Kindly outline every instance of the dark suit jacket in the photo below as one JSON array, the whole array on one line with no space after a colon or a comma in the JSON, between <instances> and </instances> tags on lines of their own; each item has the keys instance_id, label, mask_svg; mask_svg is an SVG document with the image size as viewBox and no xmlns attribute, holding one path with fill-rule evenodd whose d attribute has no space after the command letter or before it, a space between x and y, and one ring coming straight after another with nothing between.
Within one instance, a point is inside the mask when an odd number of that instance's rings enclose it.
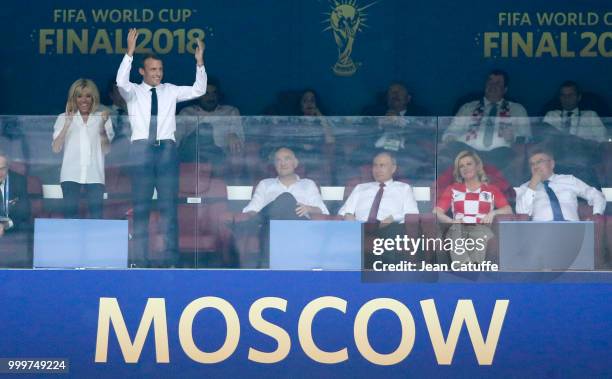
<instances>
[{"instance_id":1,"label":"dark suit jacket","mask_svg":"<svg viewBox=\"0 0 612 379\"><path fill-rule=\"evenodd\" d=\"M30 204L27 191L27 183L26 178L22 175L9 170L9 218L13 221L14 227L4 232L11 233L17 231L27 230L31 228L31 221Z\"/></svg>"}]
</instances>

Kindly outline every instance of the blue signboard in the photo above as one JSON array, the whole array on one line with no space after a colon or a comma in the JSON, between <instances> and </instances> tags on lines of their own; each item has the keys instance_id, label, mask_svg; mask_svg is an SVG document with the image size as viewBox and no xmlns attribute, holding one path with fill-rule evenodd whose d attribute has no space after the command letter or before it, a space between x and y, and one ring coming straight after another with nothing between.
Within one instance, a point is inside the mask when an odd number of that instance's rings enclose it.
<instances>
[{"instance_id":1,"label":"blue signboard","mask_svg":"<svg viewBox=\"0 0 612 379\"><path fill-rule=\"evenodd\" d=\"M0 370L7 370L7 361L44 359L64 362L71 377L269 377L373 378L378 377L601 377L609 375L612 330L609 326L612 307L607 299L612 288L609 274L588 273L569 275L571 281L555 276L552 283L530 282L511 283L502 276L496 281L475 283L460 277L437 283L361 283L359 272L202 271L173 270L129 271L34 271L0 271L0 324L3 330L0 342Z\"/></svg>"}]
</instances>

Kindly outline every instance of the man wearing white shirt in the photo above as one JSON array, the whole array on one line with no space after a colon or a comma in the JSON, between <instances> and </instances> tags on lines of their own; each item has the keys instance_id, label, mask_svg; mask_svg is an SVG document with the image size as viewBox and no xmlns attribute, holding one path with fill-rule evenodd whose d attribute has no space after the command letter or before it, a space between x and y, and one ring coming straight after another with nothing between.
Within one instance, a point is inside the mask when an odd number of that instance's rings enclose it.
<instances>
[{"instance_id":1,"label":"man wearing white shirt","mask_svg":"<svg viewBox=\"0 0 612 379\"><path fill-rule=\"evenodd\" d=\"M263 212L270 219L307 219L313 214L329 214L328 210L323 202L320 191L314 181L300 177L294 172L299 163L292 150L283 147L277 150L274 156L274 164L278 177L274 178L263 179L257 186L249 204L243 209L243 213L249 213L253 215Z\"/></svg>"},{"instance_id":2,"label":"man wearing white shirt","mask_svg":"<svg viewBox=\"0 0 612 379\"><path fill-rule=\"evenodd\" d=\"M244 132L238 108L230 105L219 103L222 96L219 82L213 78L208 78L206 93L198 99L198 104L183 108L179 113L180 116L196 116L211 117L210 122L213 126L212 133L215 145L220 148L232 153L238 153L242 151L244 142ZM181 133L186 136L195 130L196 125L190 124ZM206 121L200 118L199 122ZM229 117L227 120L221 117ZM217 116L221 118L216 119Z\"/></svg>"},{"instance_id":3,"label":"man wearing white shirt","mask_svg":"<svg viewBox=\"0 0 612 379\"><path fill-rule=\"evenodd\" d=\"M418 207L411 186L405 183L394 181L393 176L397 168L394 157L388 151L377 154L373 161L372 171L375 181L357 185L352 192L338 213L347 220L357 220L363 222L379 222L384 225L392 223L403 223L406 214L419 214Z\"/></svg>"},{"instance_id":4,"label":"man wearing white shirt","mask_svg":"<svg viewBox=\"0 0 612 379\"><path fill-rule=\"evenodd\" d=\"M543 121L552 126L558 131L565 135L572 135L584 140L588 140L596 142L603 142L607 141L607 131L605 126L595 111L582 109L579 106L582 99L582 93L577 83L573 81L566 81L559 87L559 104L562 109L552 110L546 113Z\"/></svg>"},{"instance_id":5,"label":"man wearing white shirt","mask_svg":"<svg viewBox=\"0 0 612 379\"><path fill-rule=\"evenodd\" d=\"M245 152L244 147L245 137L239 110L233 106L220 103L222 96L220 84L215 78L208 77L206 93L198 99L197 104L186 107L179 112L179 116L197 116L197 120L193 117L183 117L182 123L185 127L179 129L181 133L176 135L179 146L179 153L182 161L207 161L212 162L216 169L221 169L220 175L225 176L226 182L230 178L242 178L245 167Z\"/></svg>"},{"instance_id":6,"label":"man wearing white shirt","mask_svg":"<svg viewBox=\"0 0 612 379\"><path fill-rule=\"evenodd\" d=\"M196 66L196 80L192 86L177 86L161 82L163 75L163 63L156 55L147 55L143 60L143 64L139 71L143 78L143 82L139 84L130 83L129 79L138 33L135 29L130 29L127 40L127 51L117 73L116 81L121 95L126 101L132 129L130 155L130 164L133 168L132 175L132 183L134 214L134 229L135 253L132 258L139 264L148 256L148 229L152 195L155 187L158 194L158 204L161 215L162 232L164 237L166 258L174 261L178 261L177 210L178 176L178 164L175 140L176 122L175 115L177 102L190 100L205 94L207 81L203 57L204 47L202 41L198 40L198 46L195 51Z\"/></svg>"},{"instance_id":7,"label":"man wearing white shirt","mask_svg":"<svg viewBox=\"0 0 612 379\"><path fill-rule=\"evenodd\" d=\"M598 164L602 158L598 144L608 140L608 131L595 111L580 109L580 103L582 99L582 93L577 83L572 81L566 81L559 87L559 101L560 109L552 110L546 113L543 122L551 127L544 129L546 133L547 143L554 147L557 167L562 171L579 177L585 181L598 185L598 177L593 167Z\"/></svg>"},{"instance_id":8,"label":"man wearing white shirt","mask_svg":"<svg viewBox=\"0 0 612 379\"><path fill-rule=\"evenodd\" d=\"M411 186L405 183L393 180L393 175L397 169L395 158L388 152L381 152L375 156L372 166L372 172L375 182L361 183L355 187L338 213L350 222L355 220L368 223L364 229L364 241L369 241L380 238L391 239L407 234L404 224L405 214L419 214L416 201ZM419 264L425 257L422 252L417 252L413 255L388 250L380 259L386 263L397 263L401 260L407 260ZM365 254L363 264L363 269L372 269L374 255Z\"/></svg>"},{"instance_id":9,"label":"man wearing white shirt","mask_svg":"<svg viewBox=\"0 0 612 379\"><path fill-rule=\"evenodd\" d=\"M529 160L532 176L529 182L524 183L517 191L516 204L516 212L522 214L527 214L535 221L579 221L578 208L578 197L585 199L593 208L593 214L603 214L606 206L606 200L603 193L581 181L572 175L559 175L554 173L555 163L553 154L543 149L538 149L531 152Z\"/></svg>"},{"instance_id":10,"label":"man wearing white shirt","mask_svg":"<svg viewBox=\"0 0 612 379\"><path fill-rule=\"evenodd\" d=\"M378 149L393 152L397 161L401 176L414 178L417 176L424 180L433 180L435 159L434 161L435 139L431 137L435 135L435 127L427 124L428 118L422 117L424 110L412 104L412 97L408 91L406 85L400 82L393 82L388 88L386 96L387 108L385 116L378 119L378 128L382 133L376 140L374 146Z\"/></svg>"},{"instance_id":11,"label":"man wearing white shirt","mask_svg":"<svg viewBox=\"0 0 612 379\"><path fill-rule=\"evenodd\" d=\"M467 149L476 150L484 162L494 165L503 172L510 181L515 179L509 169L509 165L514 155L511 148L515 141L531 139L531 129L525 108L520 104L504 99L508 89L508 76L506 72L499 70L492 70L486 79L484 95L482 99L466 103L459 110L442 137L442 141L445 145L441 149L441 157L438 164L442 172L452 163L459 152Z\"/></svg>"},{"instance_id":12,"label":"man wearing white shirt","mask_svg":"<svg viewBox=\"0 0 612 379\"><path fill-rule=\"evenodd\" d=\"M313 214L329 214L328 209L323 202L321 194L315 182L309 179L301 178L294 172L299 163L292 150L281 146L274 155L274 164L278 177L261 180L256 187L250 202L242 211L250 215L250 219L241 226L240 230L247 230L248 234L258 233L260 247L260 255L257 259L255 267L266 267L269 254L269 220L309 220ZM240 259L242 267L249 267L253 265L248 256L241 253ZM257 233L253 228L260 228Z\"/></svg>"}]
</instances>

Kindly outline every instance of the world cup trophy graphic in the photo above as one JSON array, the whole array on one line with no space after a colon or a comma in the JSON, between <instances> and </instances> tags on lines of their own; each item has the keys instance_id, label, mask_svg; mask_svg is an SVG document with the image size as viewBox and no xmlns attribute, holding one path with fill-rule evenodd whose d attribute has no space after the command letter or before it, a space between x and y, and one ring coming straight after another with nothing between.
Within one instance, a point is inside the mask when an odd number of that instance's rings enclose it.
<instances>
[{"instance_id":1,"label":"world cup trophy graphic","mask_svg":"<svg viewBox=\"0 0 612 379\"><path fill-rule=\"evenodd\" d=\"M357 0L343 0L339 2L335 0L330 4L332 9L330 13L326 13L330 16L325 22L329 22L329 26L323 30L332 30L335 42L338 49L338 58L333 68L334 73L339 76L352 76L357 70L357 66L351 58L354 43L357 33L362 31L362 27L366 27L365 21L367 20L363 11L367 8L375 4L375 2L361 8L357 8Z\"/></svg>"}]
</instances>

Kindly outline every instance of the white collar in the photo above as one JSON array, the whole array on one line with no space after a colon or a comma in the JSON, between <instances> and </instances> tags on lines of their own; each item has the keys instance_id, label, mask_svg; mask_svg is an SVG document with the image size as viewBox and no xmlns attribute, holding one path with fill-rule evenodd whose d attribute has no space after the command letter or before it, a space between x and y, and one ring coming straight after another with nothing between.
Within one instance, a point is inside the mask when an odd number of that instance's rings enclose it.
<instances>
[{"instance_id":1,"label":"white collar","mask_svg":"<svg viewBox=\"0 0 612 379\"><path fill-rule=\"evenodd\" d=\"M281 185L288 188L289 187L282 183L279 176L277 176L276 179L277 182ZM291 185L295 184L301 180L299 176L300 175L294 174L296 178L296 182Z\"/></svg>"},{"instance_id":2,"label":"white collar","mask_svg":"<svg viewBox=\"0 0 612 379\"><path fill-rule=\"evenodd\" d=\"M146 89L148 90L146 91L150 91L153 88L159 89L157 88L161 87L161 83L157 86L155 87L151 86L145 82L144 81L140 84Z\"/></svg>"},{"instance_id":3,"label":"white collar","mask_svg":"<svg viewBox=\"0 0 612 379\"><path fill-rule=\"evenodd\" d=\"M494 103L490 101L485 97L484 96L484 101L483 103L485 107L486 107L491 104L495 104L499 106L500 105L504 102L504 98L500 99L499 101Z\"/></svg>"},{"instance_id":4,"label":"white collar","mask_svg":"<svg viewBox=\"0 0 612 379\"><path fill-rule=\"evenodd\" d=\"M572 115L577 115L579 112L579 108L577 107L573 108L575 109L569 110L562 110L562 115L566 115L570 112L572 112Z\"/></svg>"},{"instance_id":5,"label":"white collar","mask_svg":"<svg viewBox=\"0 0 612 379\"><path fill-rule=\"evenodd\" d=\"M394 181L392 177L390 180L384 182L385 187L387 187L391 185ZM374 183L379 186L380 184L380 182L376 181Z\"/></svg>"}]
</instances>

